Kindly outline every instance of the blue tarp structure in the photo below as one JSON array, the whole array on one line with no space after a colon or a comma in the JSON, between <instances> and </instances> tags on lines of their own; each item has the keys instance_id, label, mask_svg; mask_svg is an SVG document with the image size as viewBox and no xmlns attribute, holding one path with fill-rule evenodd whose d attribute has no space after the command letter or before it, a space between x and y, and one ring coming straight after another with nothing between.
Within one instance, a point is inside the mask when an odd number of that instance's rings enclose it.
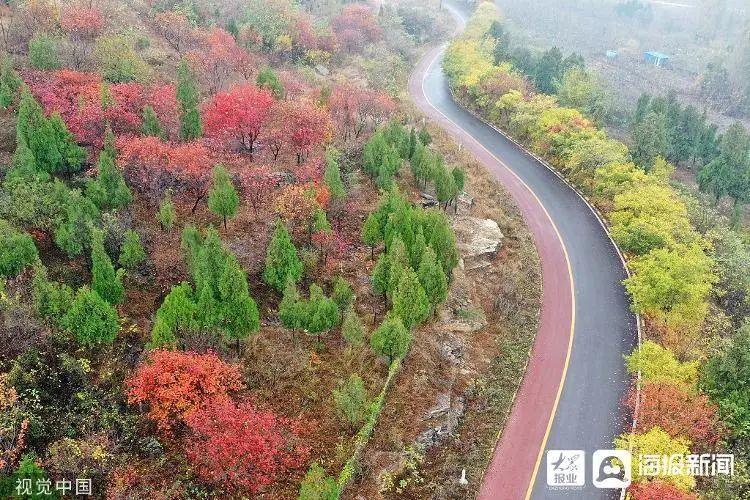
<instances>
[{"instance_id":1,"label":"blue tarp structure","mask_svg":"<svg viewBox=\"0 0 750 500\"><path fill-rule=\"evenodd\" d=\"M651 51L644 53L644 61L650 64L652 64L658 67L666 65L669 62L670 56L656 51Z\"/></svg>"}]
</instances>

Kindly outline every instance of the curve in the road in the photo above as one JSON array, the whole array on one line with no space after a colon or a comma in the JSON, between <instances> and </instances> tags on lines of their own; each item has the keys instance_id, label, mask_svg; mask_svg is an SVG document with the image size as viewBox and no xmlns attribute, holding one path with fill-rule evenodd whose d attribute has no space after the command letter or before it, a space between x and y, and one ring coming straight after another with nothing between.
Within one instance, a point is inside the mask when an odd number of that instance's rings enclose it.
<instances>
[{"instance_id":1,"label":"curve in the road","mask_svg":"<svg viewBox=\"0 0 750 500\"><path fill-rule=\"evenodd\" d=\"M637 325L622 284L626 274L621 258L601 222L588 204L553 172L505 137L454 102L439 64L444 48L435 48L421 60L408 82L410 94L421 110L446 130L490 170L514 197L535 239L542 266L543 295L539 329L524 378L484 479L480 493L481 499L562 498L606 498L620 493L594 489L591 485L591 454L597 449L611 448L612 438L624 429L620 403L629 386L629 378L624 369L622 355L631 352L636 338ZM586 455L586 486L577 490L548 488L546 480L545 450L583 450Z\"/></svg>"}]
</instances>

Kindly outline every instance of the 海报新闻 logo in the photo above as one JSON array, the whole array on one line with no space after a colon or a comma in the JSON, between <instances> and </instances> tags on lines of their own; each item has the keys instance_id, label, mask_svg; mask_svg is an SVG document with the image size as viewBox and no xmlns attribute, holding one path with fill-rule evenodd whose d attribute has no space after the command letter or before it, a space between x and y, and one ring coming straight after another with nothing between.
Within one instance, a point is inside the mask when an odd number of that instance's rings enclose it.
<instances>
[{"instance_id":1,"label":"\u6d77\u62a5\u65b0\u95fb logo","mask_svg":"<svg viewBox=\"0 0 750 500\"><path fill-rule=\"evenodd\" d=\"M632 479L632 460L631 453L626 450L617 450L610 449L606 450L596 450L593 455L592 464L592 477L594 486L598 488L608 489L613 488L619 489L628 487Z\"/></svg>"}]
</instances>

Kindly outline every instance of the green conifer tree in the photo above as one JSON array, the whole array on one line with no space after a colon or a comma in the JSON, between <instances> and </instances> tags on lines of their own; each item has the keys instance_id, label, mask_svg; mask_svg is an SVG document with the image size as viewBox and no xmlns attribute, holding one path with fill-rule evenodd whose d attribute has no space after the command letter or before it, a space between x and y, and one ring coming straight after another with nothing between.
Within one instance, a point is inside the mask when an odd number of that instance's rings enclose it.
<instances>
[{"instance_id":1,"label":"green conifer tree","mask_svg":"<svg viewBox=\"0 0 750 500\"><path fill-rule=\"evenodd\" d=\"M432 142L432 138L429 132L426 127L422 127L419 133L419 138L422 145L427 146L431 144Z\"/></svg>"},{"instance_id":2,"label":"green conifer tree","mask_svg":"<svg viewBox=\"0 0 750 500\"><path fill-rule=\"evenodd\" d=\"M448 288L447 278L441 266L437 261L434 251L430 248L425 248L417 271L419 281L423 288L433 310L446 299Z\"/></svg>"},{"instance_id":3,"label":"green conifer tree","mask_svg":"<svg viewBox=\"0 0 750 500\"><path fill-rule=\"evenodd\" d=\"M338 161L338 152L332 148L328 148L326 151L326 166L324 174L324 181L328 188L332 200L337 201L343 199L346 195L346 190L343 182Z\"/></svg>"},{"instance_id":4,"label":"green conifer tree","mask_svg":"<svg viewBox=\"0 0 750 500\"><path fill-rule=\"evenodd\" d=\"M133 197L131 190L127 186L123 177L115 165L113 160L106 151L101 151L97 166L98 168L98 173L97 177L87 181L86 188L86 195L99 209L104 211L121 208L126 206L132 201Z\"/></svg>"},{"instance_id":5,"label":"green conifer tree","mask_svg":"<svg viewBox=\"0 0 750 500\"><path fill-rule=\"evenodd\" d=\"M365 335L365 331L362 322L353 307L349 307L344 315L342 326L342 336L347 343L352 346L361 346L363 343Z\"/></svg>"},{"instance_id":6,"label":"green conifer tree","mask_svg":"<svg viewBox=\"0 0 750 500\"><path fill-rule=\"evenodd\" d=\"M56 70L60 68L60 63L57 40L48 34L43 32L37 32L29 41L28 53L29 57L29 63L34 69L48 71Z\"/></svg>"},{"instance_id":7,"label":"green conifer tree","mask_svg":"<svg viewBox=\"0 0 750 500\"><path fill-rule=\"evenodd\" d=\"M56 325L70 308L74 298L74 292L68 285L49 281L46 267L40 263L35 268L34 277L32 283L32 296L34 304L38 314L44 319Z\"/></svg>"},{"instance_id":8,"label":"green conifer tree","mask_svg":"<svg viewBox=\"0 0 750 500\"><path fill-rule=\"evenodd\" d=\"M195 317L197 305L194 301L193 290L189 283L183 282L179 285L173 286L170 292L166 297L157 311L148 348L152 349L176 346L178 340L185 334L198 328Z\"/></svg>"},{"instance_id":9,"label":"green conifer tree","mask_svg":"<svg viewBox=\"0 0 750 500\"><path fill-rule=\"evenodd\" d=\"M103 151L107 153L113 160L117 158L118 152L116 145L116 140L113 131L109 122L106 123L103 145Z\"/></svg>"},{"instance_id":10,"label":"green conifer tree","mask_svg":"<svg viewBox=\"0 0 750 500\"><path fill-rule=\"evenodd\" d=\"M119 264L128 271L132 271L138 268L146 259L146 255L142 245L140 237L137 232L131 229L128 229L125 234L119 258Z\"/></svg>"},{"instance_id":11,"label":"green conifer tree","mask_svg":"<svg viewBox=\"0 0 750 500\"><path fill-rule=\"evenodd\" d=\"M227 228L227 218L232 217L236 214L239 203L239 198L228 172L224 167L217 165L214 169L213 185L209 191L208 200L208 207L211 212L223 218L223 224L226 231Z\"/></svg>"},{"instance_id":12,"label":"green conifer tree","mask_svg":"<svg viewBox=\"0 0 750 500\"><path fill-rule=\"evenodd\" d=\"M374 248L383 240L383 236L381 228L381 224L377 213L374 212L369 214L361 230L362 239L365 245L369 246L371 249L371 259L374 260Z\"/></svg>"},{"instance_id":13,"label":"green conifer tree","mask_svg":"<svg viewBox=\"0 0 750 500\"><path fill-rule=\"evenodd\" d=\"M342 313L348 309L353 303L355 298L354 291L348 281L341 276L337 276L334 280L333 285L333 289L331 297L337 305L339 309Z\"/></svg>"},{"instance_id":14,"label":"green conifer tree","mask_svg":"<svg viewBox=\"0 0 750 500\"><path fill-rule=\"evenodd\" d=\"M266 67L259 72L256 79L256 84L260 87L270 91L277 100L283 99L285 91L282 82L274 71L270 67Z\"/></svg>"},{"instance_id":15,"label":"green conifer tree","mask_svg":"<svg viewBox=\"0 0 750 500\"><path fill-rule=\"evenodd\" d=\"M382 253L379 258L373 270L371 279L373 288L376 294L386 296L388 292L390 279L389 275L391 267L390 259L388 253Z\"/></svg>"},{"instance_id":16,"label":"green conifer tree","mask_svg":"<svg viewBox=\"0 0 750 500\"><path fill-rule=\"evenodd\" d=\"M295 331L303 326L303 306L296 285L292 279L288 279L284 290L282 299L279 305L279 318L283 326L292 330L292 335L294 340Z\"/></svg>"},{"instance_id":17,"label":"green conifer tree","mask_svg":"<svg viewBox=\"0 0 750 500\"><path fill-rule=\"evenodd\" d=\"M364 383L358 374L352 374L346 382L341 382L336 389L333 390L333 397L339 418L349 425L350 431L354 432L365 419L367 415L368 405L367 394Z\"/></svg>"},{"instance_id":18,"label":"green conifer tree","mask_svg":"<svg viewBox=\"0 0 750 500\"><path fill-rule=\"evenodd\" d=\"M121 269L116 272L111 261L105 250L103 242L103 236L101 232L97 230L94 234L92 241L91 262L92 260L92 278L91 289L110 304L115 305L122 303L124 296L124 287L122 283L122 278L125 270Z\"/></svg>"},{"instance_id":19,"label":"green conifer tree","mask_svg":"<svg viewBox=\"0 0 750 500\"><path fill-rule=\"evenodd\" d=\"M430 303L426 294L415 272L409 268L404 270L393 293L393 312L399 317L406 328L411 329L426 319L430 311Z\"/></svg>"},{"instance_id":20,"label":"green conifer tree","mask_svg":"<svg viewBox=\"0 0 750 500\"><path fill-rule=\"evenodd\" d=\"M415 152L417 146L418 140L416 130L414 127L411 127L409 138L408 155L408 159L412 158Z\"/></svg>"},{"instance_id":21,"label":"green conifer tree","mask_svg":"<svg viewBox=\"0 0 750 500\"><path fill-rule=\"evenodd\" d=\"M317 285L313 283L310 287L310 297L305 311L304 322L305 327L308 332L317 336L318 344L320 344L322 334L327 332L334 328L340 321L340 314L336 303L331 299L325 296L322 289Z\"/></svg>"},{"instance_id":22,"label":"green conifer tree","mask_svg":"<svg viewBox=\"0 0 750 500\"><path fill-rule=\"evenodd\" d=\"M200 113L198 107L200 100L200 95L196 78L194 73L186 59L183 59L180 64L178 72L177 97L181 109L180 120L181 125L180 132L181 138L185 141L196 139L202 136L203 132Z\"/></svg>"},{"instance_id":23,"label":"green conifer tree","mask_svg":"<svg viewBox=\"0 0 750 500\"><path fill-rule=\"evenodd\" d=\"M95 205L76 188L68 193L64 202L64 213L61 221L55 229L54 239L57 246L71 258L81 255L89 246L91 241L91 228L99 216L99 212Z\"/></svg>"},{"instance_id":24,"label":"green conifer tree","mask_svg":"<svg viewBox=\"0 0 750 500\"><path fill-rule=\"evenodd\" d=\"M271 241L268 247L263 277L265 282L282 293L289 277L293 282L298 283L302 277L303 271L303 265L298 256L296 248L292 242L286 227L280 219L276 223L276 227Z\"/></svg>"},{"instance_id":25,"label":"green conifer tree","mask_svg":"<svg viewBox=\"0 0 750 500\"><path fill-rule=\"evenodd\" d=\"M112 343L120 329L119 319L116 310L96 292L86 287L82 287L77 293L70 308L60 321L60 327L74 334L80 343L88 346L103 343Z\"/></svg>"},{"instance_id":26,"label":"green conifer tree","mask_svg":"<svg viewBox=\"0 0 750 500\"><path fill-rule=\"evenodd\" d=\"M424 251L427 246L422 226L418 224L416 235L413 242L409 247L411 268L418 269L422 260Z\"/></svg>"},{"instance_id":27,"label":"green conifer tree","mask_svg":"<svg viewBox=\"0 0 750 500\"><path fill-rule=\"evenodd\" d=\"M143 118L142 131L144 135L149 136L157 137L163 140L166 140L166 134L159 120L157 115L152 106L146 105L143 110Z\"/></svg>"},{"instance_id":28,"label":"green conifer tree","mask_svg":"<svg viewBox=\"0 0 750 500\"><path fill-rule=\"evenodd\" d=\"M218 285L221 320L221 328L226 338L235 341L238 357L240 353L240 341L257 332L260 325L258 306L249 293L245 272L240 267L234 257L228 259Z\"/></svg>"},{"instance_id":29,"label":"green conifer tree","mask_svg":"<svg viewBox=\"0 0 750 500\"><path fill-rule=\"evenodd\" d=\"M176 218L176 213L174 205L171 198L171 191L167 190L159 207L157 214L157 218L163 230L169 231L173 228Z\"/></svg>"},{"instance_id":30,"label":"green conifer tree","mask_svg":"<svg viewBox=\"0 0 750 500\"><path fill-rule=\"evenodd\" d=\"M13 67L12 59L8 55L4 56L0 70L0 107L7 109L17 102L18 97L23 81Z\"/></svg>"},{"instance_id":31,"label":"green conifer tree","mask_svg":"<svg viewBox=\"0 0 750 500\"><path fill-rule=\"evenodd\" d=\"M398 316L394 315L389 315L375 331L371 338L371 346L374 352L380 355L386 355L389 359L389 365L394 359L404 357L408 351L411 339L411 335Z\"/></svg>"},{"instance_id":32,"label":"green conifer tree","mask_svg":"<svg viewBox=\"0 0 750 500\"><path fill-rule=\"evenodd\" d=\"M61 162L53 172L59 172L66 175L70 175L80 170L83 163L87 157L86 151L78 145L73 135L69 131L62 118L59 112L53 112L48 119L48 123L51 130L55 145L60 154Z\"/></svg>"},{"instance_id":33,"label":"green conifer tree","mask_svg":"<svg viewBox=\"0 0 750 500\"><path fill-rule=\"evenodd\" d=\"M299 493L298 500L337 500L339 497L339 490L335 478L327 475L325 470L317 463L313 463L308 470L301 484Z\"/></svg>"},{"instance_id":34,"label":"green conifer tree","mask_svg":"<svg viewBox=\"0 0 750 500\"><path fill-rule=\"evenodd\" d=\"M394 238L392 243L388 250L390 267L388 274L389 281L388 284L388 296L391 297L393 292L396 288L400 280L402 275L406 270L411 268L409 255L406 247L400 236Z\"/></svg>"}]
</instances>

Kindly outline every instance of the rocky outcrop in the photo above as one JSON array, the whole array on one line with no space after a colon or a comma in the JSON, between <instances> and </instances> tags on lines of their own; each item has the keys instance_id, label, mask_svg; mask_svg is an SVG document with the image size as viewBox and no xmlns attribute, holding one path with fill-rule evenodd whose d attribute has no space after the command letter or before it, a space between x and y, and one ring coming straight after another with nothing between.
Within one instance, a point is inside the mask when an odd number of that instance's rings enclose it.
<instances>
[{"instance_id":1,"label":"rocky outcrop","mask_svg":"<svg viewBox=\"0 0 750 500\"><path fill-rule=\"evenodd\" d=\"M466 270L480 269L489 266L500 248L504 236L495 221L490 219L482 219L459 215L452 220L452 226L456 235L458 249L461 256L460 266Z\"/></svg>"}]
</instances>

